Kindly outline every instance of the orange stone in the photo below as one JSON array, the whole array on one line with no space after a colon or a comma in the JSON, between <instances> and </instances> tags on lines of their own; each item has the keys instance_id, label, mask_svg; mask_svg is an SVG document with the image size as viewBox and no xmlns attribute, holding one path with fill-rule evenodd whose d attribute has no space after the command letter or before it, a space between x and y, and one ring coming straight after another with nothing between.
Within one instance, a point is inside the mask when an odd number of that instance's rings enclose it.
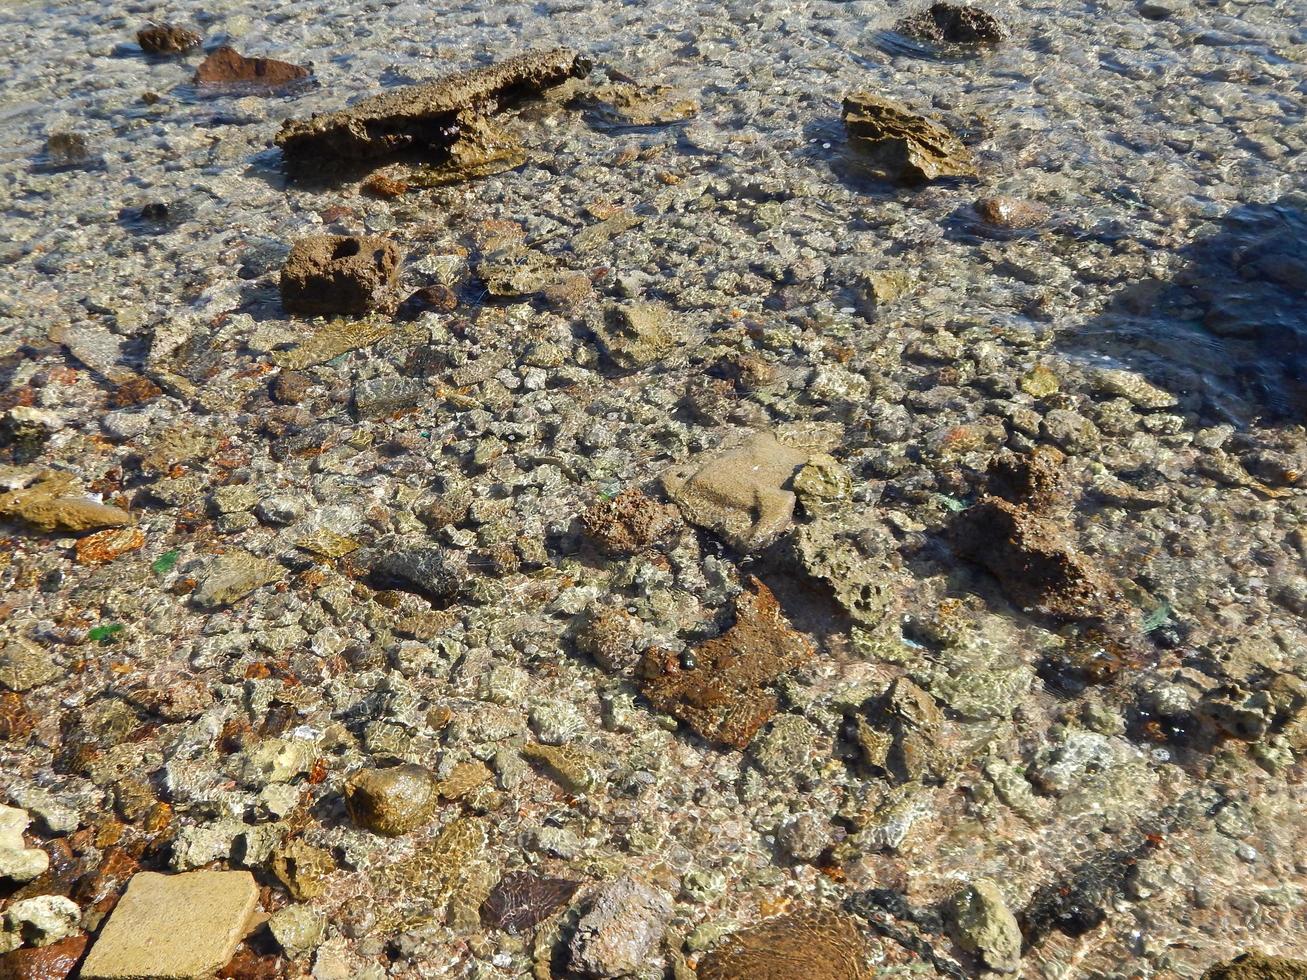
<instances>
[{"instance_id":1,"label":"orange stone","mask_svg":"<svg viewBox=\"0 0 1307 980\"><path fill-rule=\"evenodd\" d=\"M89 535L77 541L75 548L78 563L85 565L102 565L113 561L124 554L140 549L145 544L145 534L138 528L132 527L112 528Z\"/></svg>"}]
</instances>

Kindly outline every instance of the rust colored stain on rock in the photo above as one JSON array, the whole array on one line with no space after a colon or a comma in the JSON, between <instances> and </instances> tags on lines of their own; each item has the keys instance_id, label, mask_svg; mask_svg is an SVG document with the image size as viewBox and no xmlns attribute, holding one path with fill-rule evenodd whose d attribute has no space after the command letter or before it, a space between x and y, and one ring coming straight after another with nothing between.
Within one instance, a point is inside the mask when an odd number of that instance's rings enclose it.
<instances>
[{"instance_id":1,"label":"rust colored stain on rock","mask_svg":"<svg viewBox=\"0 0 1307 980\"><path fill-rule=\"evenodd\" d=\"M0 980L63 980L72 975L85 951L90 937L83 935L68 938L46 946L14 950L0 957Z\"/></svg>"},{"instance_id":2,"label":"rust colored stain on rock","mask_svg":"<svg viewBox=\"0 0 1307 980\"><path fill-rule=\"evenodd\" d=\"M756 578L750 577L747 590L736 599L736 621L724 634L700 643L684 658L662 648L647 651L641 665L642 693L656 709L675 716L708 741L744 749L760 728L778 711L778 700L770 685L815 654L809 638L791 628L771 591Z\"/></svg>"}]
</instances>

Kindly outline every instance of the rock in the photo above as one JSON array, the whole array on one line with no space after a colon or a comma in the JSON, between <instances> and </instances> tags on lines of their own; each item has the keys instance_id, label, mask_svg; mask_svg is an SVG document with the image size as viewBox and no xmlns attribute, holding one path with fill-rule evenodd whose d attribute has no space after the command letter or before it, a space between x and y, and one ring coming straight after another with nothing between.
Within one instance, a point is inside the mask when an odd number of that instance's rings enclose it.
<instances>
[{"instance_id":1,"label":"rock","mask_svg":"<svg viewBox=\"0 0 1307 980\"><path fill-rule=\"evenodd\" d=\"M213 50L198 67L192 81L198 85L232 85L243 84L256 89L275 90L310 76L311 72L306 68L286 62L273 59L244 57L231 47L224 45Z\"/></svg>"},{"instance_id":2,"label":"rock","mask_svg":"<svg viewBox=\"0 0 1307 980\"><path fill-rule=\"evenodd\" d=\"M400 836L425 824L434 816L439 803L438 780L430 770L414 763L387 769L365 769L352 774L346 782L344 792L347 810L356 824L383 836L393 837Z\"/></svg>"},{"instance_id":3,"label":"rock","mask_svg":"<svg viewBox=\"0 0 1307 980\"><path fill-rule=\"evenodd\" d=\"M985 567L999 580L1012 602L1059 620L1113 621L1129 615L1130 607L1111 578L1077 550L1069 536L1051 519L1039 516L1030 509L996 497L987 497L958 515L952 528L959 553Z\"/></svg>"},{"instance_id":4,"label":"rock","mask_svg":"<svg viewBox=\"0 0 1307 980\"><path fill-rule=\"evenodd\" d=\"M989 494L1002 498L1012 503L1025 506L1034 512L1044 514L1056 509L1068 498L1064 468L1065 456L1053 446L1038 445L1029 452L1020 454L1005 450L995 455L986 471L986 484Z\"/></svg>"},{"instance_id":5,"label":"rock","mask_svg":"<svg viewBox=\"0 0 1307 980\"><path fill-rule=\"evenodd\" d=\"M620 607L595 605L585 611L583 622L575 635L578 650L593 657L598 664L608 670L620 673L631 673L638 664L643 647L644 626L641 620Z\"/></svg>"},{"instance_id":6,"label":"rock","mask_svg":"<svg viewBox=\"0 0 1307 980\"><path fill-rule=\"evenodd\" d=\"M1176 396L1153 385L1135 372L1121 369L1110 369L1102 368L1091 372L1090 382L1095 392L1114 397L1123 397L1137 407L1150 411L1177 406L1179 400Z\"/></svg>"},{"instance_id":7,"label":"rock","mask_svg":"<svg viewBox=\"0 0 1307 980\"><path fill-rule=\"evenodd\" d=\"M269 784L288 782L309 769L315 754L313 743L302 739L269 738L259 742L245 751L240 773L241 781L247 786L260 789Z\"/></svg>"},{"instance_id":8,"label":"rock","mask_svg":"<svg viewBox=\"0 0 1307 980\"><path fill-rule=\"evenodd\" d=\"M830 826L814 813L806 812L788 819L777 832L777 843L795 860L809 862L816 861L832 843L833 839Z\"/></svg>"},{"instance_id":9,"label":"rock","mask_svg":"<svg viewBox=\"0 0 1307 980\"><path fill-rule=\"evenodd\" d=\"M735 622L725 633L694 646L684 658L662 648L646 651L640 666L642 693L654 708L675 716L708 741L744 749L757 732L778 710L778 699L770 686L786 673L814 656L810 639L794 630L786 621L774 596L759 580L751 577L736 601Z\"/></svg>"},{"instance_id":10,"label":"rock","mask_svg":"<svg viewBox=\"0 0 1307 980\"><path fill-rule=\"evenodd\" d=\"M230 960L237 946L246 933L258 900L258 888L250 872L195 871L171 876L147 872L136 873L102 929L81 969L84 980L141 980L145 978L205 978L214 973Z\"/></svg>"},{"instance_id":11,"label":"rock","mask_svg":"<svg viewBox=\"0 0 1307 980\"><path fill-rule=\"evenodd\" d=\"M354 391L353 400L355 415L360 419L375 419L393 416L409 411L417 407L430 397L431 388L423 380L408 378L374 378L359 382Z\"/></svg>"},{"instance_id":12,"label":"rock","mask_svg":"<svg viewBox=\"0 0 1307 980\"><path fill-rule=\"evenodd\" d=\"M515 135L494 125L489 120L467 113L461 114L457 126L458 136L446 150L446 157L439 162L414 165L404 171L404 185L428 188L441 187L484 177L514 169L524 164L528 158L526 150Z\"/></svg>"},{"instance_id":13,"label":"rock","mask_svg":"<svg viewBox=\"0 0 1307 980\"><path fill-rule=\"evenodd\" d=\"M270 868L297 901L308 901L320 895L327 889L327 878L337 870L337 864L330 851L312 845L300 838L292 838L282 842L273 851L270 858Z\"/></svg>"},{"instance_id":14,"label":"rock","mask_svg":"<svg viewBox=\"0 0 1307 980\"><path fill-rule=\"evenodd\" d=\"M628 81L611 81L588 89L578 96L576 101L601 122L614 126L630 126L641 127L666 125L693 117L700 110L697 101L677 89L663 85L642 86Z\"/></svg>"},{"instance_id":15,"label":"rock","mask_svg":"<svg viewBox=\"0 0 1307 980\"><path fill-rule=\"evenodd\" d=\"M350 108L304 120L286 120L275 138L290 169L322 166L323 161L375 159L408 150L430 154L437 163L448 157L466 125L471 124L482 112L498 110L525 96L535 95L572 77L581 77L589 72L589 63L574 51L557 49L517 56L496 64L454 74L436 82L393 90L365 99Z\"/></svg>"},{"instance_id":16,"label":"rock","mask_svg":"<svg viewBox=\"0 0 1307 980\"><path fill-rule=\"evenodd\" d=\"M906 35L934 44L966 45L995 44L1007 39L1011 34L1000 21L979 7L938 2L927 8L899 21L895 29Z\"/></svg>"},{"instance_id":17,"label":"rock","mask_svg":"<svg viewBox=\"0 0 1307 980\"><path fill-rule=\"evenodd\" d=\"M313 383L310 377L299 372L287 370L278 374L269 385L269 393L274 402L283 405L296 405L304 401Z\"/></svg>"},{"instance_id":18,"label":"rock","mask_svg":"<svg viewBox=\"0 0 1307 980\"><path fill-rule=\"evenodd\" d=\"M486 860L487 830L485 820L472 817L458 817L443 827L439 833L420 842L410 858L387 865L376 876L378 885L394 898L389 905L379 910L377 932L383 934L403 930L430 921L445 921L460 932L480 929L480 909L494 884L493 871Z\"/></svg>"},{"instance_id":19,"label":"rock","mask_svg":"<svg viewBox=\"0 0 1307 980\"><path fill-rule=\"evenodd\" d=\"M793 561L810 577L826 584L836 600L855 621L864 626L874 626L882 621L895 602L895 581L899 576L882 558L865 554L861 547L869 536L856 528L849 528L829 519L821 519L797 529L790 542Z\"/></svg>"},{"instance_id":20,"label":"rock","mask_svg":"<svg viewBox=\"0 0 1307 980\"><path fill-rule=\"evenodd\" d=\"M24 692L51 682L62 676L63 672L49 652L35 643L22 637L13 637L0 648L0 687L16 692Z\"/></svg>"},{"instance_id":21,"label":"rock","mask_svg":"<svg viewBox=\"0 0 1307 980\"><path fill-rule=\"evenodd\" d=\"M119 527L130 523L132 517L122 508L105 504L72 492L69 478L62 475L51 475L29 487L0 494L0 515L19 518L44 531L63 530L77 532L109 527Z\"/></svg>"},{"instance_id":22,"label":"rock","mask_svg":"<svg viewBox=\"0 0 1307 980\"><path fill-rule=\"evenodd\" d=\"M547 877L527 871L514 871L503 876L492 890L480 910L482 925L488 929L502 929L512 934L526 933L567 903L578 889L580 882L568 879Z\"/></svg>"},{"instance_id":23,"label":"rock","mask_svg":"<svg viewBox=\"0 0 1307 980\"><path fill-rule=\"evenodd\" d=\"M113 528L91 534L77 541L75 548L77 563L84 565L98 565L107 564L128 553L138 550L144 546L145 540L144 532L140 528L128 527L126 528Z\"/></svg>"},{"instance_id":24,"label":"rock","mask_svg":"<svg viewBox=\"0 0 1307 980\"><path fill-rule=\"evenodd\" d=\"M631 488L613 498L597 501L581 517L582 531L606 554L619 556L636 554L646 549L668 534L679 521L679 515L675 507L655 501L637 489Z\"/></svg>"},{"instance_id":25,"label":"rock","mask_svg":"<svg viewBox=\"0 0 1307 980\"><path fill-rule=\"evenodd\" d=\"M521 748L521 753L524 758L539 765L545 772L569 793L584 794L591 792L601 785L609 769L602 756L576 745L557 746L540 743L529 743Z\"/></svg>"},{"instance_id":26,"label":"rock","mask_svg":"<svg viewBox=\"0 0 1307 980\"><path fill-rule=\"evenodd\" d=\"M306 315L361 314L376 310L390 311L398 305L396 290L401 254L395 244L380 236L352 236L314 235L295 241L281 272L280 284L283 307L289 312Z\"/></svg>"},{"instance_id":27,"label":"rock","mask_svg":"<svg viewBox=\"0 0 1307 980\"><path fill-rule=\"evenodd\" d=\"M293 904L276 912L268 919L268 929L290 959L300 959L313 951L322 941L327 923L323 914L302 904Z\"/></svg>"},{"instance_id":28,"label":"rock","mask_svg":"<svg viewBox=\"0 0 1307 980\"><path fill-rule=\"evenodd\" d=\"M940 125L914 113L902 104L865 92L856 92L844 97L843 118L851 146L865 157L877 171L887 178L914 183L934 180L944 177L973 177L977 175L976 165L971 153L956 136Z\"/></svg>"},{"instance_id":29,"label":"rock","mask_svg":"<svg viewBox=\"0 0 1307 980\"><path fill-rule=\"evenodd\" d=\"M858 716L856 738L866 763L875 770L897 782L932 782L941 780L952 770L954 759L941 746L939 741L944 717L931 695L907 678L898 678L885 696L872 706L867 719Z\"/></svg>"},{"instance_id":30,"label":"rock","mask_svg":"<svg viewBox=\"0 0 1307 980\"><path fill-rule=\"evenodd\" d=\"M395 333L395 325L381 316L363 319L339 318L328 321L301 344L289 350L273 353L272 360L283 369L299 370L327 362L342 354L371 345Z\"/></svg>"},{"instance_id":31,"label":"rock","mask_svg":"<svg viewBox=\"0 0 1307 980\"><path fill-rule=\"evenodd\" d=\"M35 726L36 720L24 702L22 695L14 691L0 691L0 742L12 741L16 742L25 739Z\"/></svg>"},{"instance_id":32,"label":"rock","mask_svg":"<svg viewBox=\"0 0 1307 980\"><path fill-rule=\"evenodd\" d=\"M281 581L285 578L286 570L277 562L257 557L244 550L234 549L218 558L210 567L192 595L192 602L202 610L214 610L233 605L262 586Z\"/></svg>"},{"instance_id":33,"label":"rock","mask_svg":"<svg viewBox=\"0 0 1307 980\"><path fill-rule=\"evenodd\" d=\"M23 899L12 903L4 910L4 931L18 938L22 944L30 946L46 946L60 941L80 931L81 911L77 904L67 897L56 895L41 895L36 897Z\"/></svg>"},{"instance_id":34,"label":"rock","mask_svg":"<svg viewBox=\"0 0 1307 980\"><path fill-rule=\"evenodd\" d=\"M806 771L812 762L819 735L814 725L803 716L792 714L783 714L775 719L768 728L750 742L748 752L753 761L762 771L775 778L791 777Z\"/></svg>"},{"instance_id":35,"label":"rock","mask_svg":"<svg viewBox=\"0 0 1307 980\"><path fill-rule=\"evenodd\" d=\"M600 978L623 977L646 969L656 960L657 948L674 908L667 894L633 875L602 883L591 898L588 911L583 915L569 944L570 968L586 976Z\"/></svg>"},{"instance_id":36,"label":"rock","mask_svg":"<svg viewBox=\"0 0 1307 980\"><path fill-rule=\"evenodd\" d=\"M43 849L27 847L23 834L30 821L28 814L22 809L0 805L0 878L19 883L27 882L43 874L50 865L49 856Z\"/></svg>"},{"instance_id":37,"label":"rock","mask_svg":"<svg viewBox=\"0 0 1307 980\"><path fill-rule=\"evenodd\" d=\"M138 43L145 52L153 54L167 55L182 54L190 51L201 45L203 38L199 33L174 24L159 22L152 22L137 32L136 38Z\"/></svg>"},{"instance_id":38,"label":"rock","mask_svg":"<svg viewBox=\"0 0 1307 980\"><path fill-rule=\"evenodd\" d=\"M1008 230L1025 230L1039 226L1048 219L1049 211L1044 205L1020 198L1004 195L994 195L978 199L974 205L975 211L984 222L997 228Z\"/></svg>"},{"instance_id":39,"label":"rock","mask_svg":"<svg viewBox=\"0 0 1307 980\"><path fill-rule=\"evenodd\" d=\"M1201 980L1307 980L1307 961L1249 951L1241 954L1230 961L1212 966L1202 975Z\"/></svg>"},{"instance_id":40,"label":"rock","mask_svg":"<svg viewBox=\"0 0 1307 980\"><path fill-rule=\"evenodd\" d=\"M637 370L660 362L685 340L685 332L677 327L666 307L658 303L644 302L630 302L611 306L605 312L602 323L594 329L605 356L616 366L624 370Z\"/></svg>"},{"instance_id":41,"label":"rock","mask_svg":"<svg viewBox=\"0 0 1307 980\"><path fill-rule=\"evenodd\" d=\"M88 167L100 162L100 158L93 154L84 135L73 132L53 132L48 135L45 147L45 154L50 167L57 169Z\"/></svg>"},{"instance_id":42,"label":"rock","mask_svg":"<svg viewBox=\"0 0 1307 980\"><path fill-rule=\"evenodd\" d=\"M445 603L455 598L465 590L471 579L466 554L460 550L441 548L414 548L384 556L373 568L372 576L380 586L417 593L438 604Z\"/></svg>"},{"instance_id":43,"label":"rock","mask_svg":"<svg viewBox=\"0 0 1307 980\"><path fill-rule=\"evenodd\" d=\"M89 937L84 935L70 937L46 946L18 949L0 956L0 980L65 980L73 974L89 943Z\"/></svg>"},{"instance_id":44,"label":"rock","mask_svg":"<svg viewBox=\"0 0 1307 980\"><path fill-rule=\"evenodd\" d=\"M783 445L770 433L757 433L736 447L709 457L706 461L683 464L666 471L661 478L664 489L688 522L716 534L742 554L764 549L787 530L792 520L796 497L787 485L810 457L809 453Z\"/></svg>"},{"instance_id":45,"label":"rock","mask_svg":"<svg viewBox=\"0 0 1307 980\"><path fill-rule=\"evenodd\" d=\"M732 934L703 956L697 967L698 980L865 980L874 976L865 966L869 948L854 918L832 910L806 910L771 919Z\"/></svg>"},{"instance_id":46,"label":"rock","mask_svg":"<svg viewBox=\"0 0 1307 980\"><path fill-rule=\"evenodd\" d=\"M818 453L809 458L793 479L793 490L805 513L813 517L828 516L835 513L850 500L853 490L853 478L847 467L828 454Z\"/></svg>"},{"instance_id":47,"label":"rock","mask_svg":"<svg viewBox=\"0 0 1307 980\"><path fill-rule=\"evenodd\" d=\"M950 910L960 945L965 949L976 954L988 968L999 972L1012 973L1019 971L1023 940L1022 933L1015 917L1006 905L997 885L988 879L979 879L963 888L952 900Z\"/></svg>"}]
</instances>

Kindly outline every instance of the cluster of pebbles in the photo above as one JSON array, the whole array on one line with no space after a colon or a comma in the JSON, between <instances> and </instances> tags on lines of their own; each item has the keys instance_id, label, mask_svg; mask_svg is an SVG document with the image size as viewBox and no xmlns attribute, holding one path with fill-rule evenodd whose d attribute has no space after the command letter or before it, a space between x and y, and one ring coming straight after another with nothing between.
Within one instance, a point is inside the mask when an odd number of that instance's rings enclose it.
<instances>
[{"instance_id":1,"label":"cluster of pebbles","mask_svg":"<svg viewBox=\"0 0 1307 980\"><path fill-rule=\"evenodd\" d=\"M918 976L1307 977L1307 506L1307 195L1301 183L1307 44L1292 0L1053 3L1031 10L872 2L573 4L286 4L259 24L238 4L180 2L158 23L73 4L6 6L0 173L7 280L0 287L0 978L525 977L828 980Z\"/></svg>"}]
</instances>

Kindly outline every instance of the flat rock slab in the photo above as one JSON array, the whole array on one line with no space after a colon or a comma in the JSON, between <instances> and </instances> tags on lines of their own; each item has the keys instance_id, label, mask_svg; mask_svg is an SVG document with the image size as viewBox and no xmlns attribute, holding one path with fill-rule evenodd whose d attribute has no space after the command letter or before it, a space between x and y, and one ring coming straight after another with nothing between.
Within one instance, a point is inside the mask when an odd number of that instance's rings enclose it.
<instances>
[{"instance_id":1,"label":"flat rock slab","mask_svg":"<svg viewBox=\"0 0 1307 980\"><path fill-rule=\"evenodd\" d=\"M151 980L155 978L186 980L211 976L230 960L246 931L257 904L258 888L250 872L197 871L173 876L144 871L134 876L86 959L80 976L88 980Z\"/></svg>"}]
</instances>

